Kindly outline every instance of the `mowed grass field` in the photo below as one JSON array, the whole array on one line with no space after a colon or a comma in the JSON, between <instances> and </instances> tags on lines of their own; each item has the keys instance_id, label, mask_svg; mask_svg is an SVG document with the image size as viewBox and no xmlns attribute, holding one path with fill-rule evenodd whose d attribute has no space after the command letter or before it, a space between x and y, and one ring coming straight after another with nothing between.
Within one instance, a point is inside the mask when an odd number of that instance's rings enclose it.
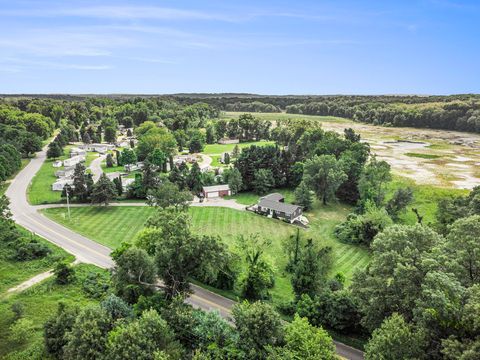
<instances>
[{"instance_id":1,"label":"mowed grass field","mask_svg":"<svg viewBox=\"0 0 480 360\"><path fill-rule=\"evenodd\" d=\"M272 141L258 141L254 142L243 142L236 144L206 144L202 153L208 155L220 155L225 152L229 152L233 151L234 147L238 145L240 149L254 145L257 146L273 145L276 143Z\"/></svg>"},{"instance_id":2,"label":"mowed grass field","mask_svg":"<svg viewBox=\"0 0 480 360\"><path fill-rule=\"evenodd\" d=\"M221 118L228 119L237 118L241 115L247 113L251 114L257 118L271 121L291 119L300 120L306 119L309 120L318 120L324 122L350 123L351 123L351 120L343 118L331 116L304 115L300 114L291 114L283 112L281 113L244 112L224 112L221 114Z\"/></svg>"},{"instance_id":3,"label":"mowed grass field","mask_svg":"<svg viewBox=\"0 0 480 360\"><path fill-rule=\"evenodd\" d=\"M52 191L51 186L56 180L55 172L60 168L53 168L54 159L46 159L37 173L32 180L32 181L27 192L27 197L30 204L35 205L53 203L60 203L62 200L60 191ZM69 153L71 146L64 147L64 155L56 160L63 160L69 157Z\"/></svg>"},{"instance_id":4,"label":"mowed grass field","mask_svg":"<svg viewBox=\"0 0 480 360\"><path fill-rule=\"evenodd\" d=\"M14 351L16 352L27 351L31 354L17 354L13 359L38 359L43 358L41 354L43 347L43 323L57 312L58 304L60 301L69 307L82 307L99 301L87 297L82 289L83 280L88 273L93 272L104 272L107 270L102 270L92 265L81 264L76 266L76 279L73 283L66 285L57 285L52 277L22 292L9 295L3 298L0 302L0 359ZM12 304L20 304L24 310L22 317L33 322L34 330L32 335L24 342L17 342L10 338L10 327L14 322L14 314L12 311Z\"/></svg>"},{"instance_id":5,"label":"mowed grass field","mask_svg":"<svg viewBox=\"0 0 480 360\"><path fill-rule=\"evenodd\" d=\"M239 235L257 234L262 237L271 239L272 245L266 250L276 266L276 285L272 292L273 301L287 300L293 296L288 275L284 272L286 257L282 248L282 241L296 232L296 227L287 224L278 220L270 219L249 212L217 207L193 207L189 209L192 219L192 227L195 232L210 235L219 235L232 249L236 244ZM113 249L120 245L122 241L132 241L138 231L142 229L148 217L152 215L155 209L148 207L84 207L80 208L72 208L72 221L66 217L66 209L62 208L44 209L44 214L50 218L88 237ZM303 236L312 238L319 244L323 246L331 246L333 250L333 260L332 276L338 272L344 273L349 282L356 271L365 267L369 260L369 251L361 247L340 243L332 235L334 226L345 218L350 209L341 205L333 205L328 207L317 208L312 212L306 215L313 220L311 228L306 230L301 230ZM234 296L239 294L229 294Z\"/></svg>"}]
</instances>

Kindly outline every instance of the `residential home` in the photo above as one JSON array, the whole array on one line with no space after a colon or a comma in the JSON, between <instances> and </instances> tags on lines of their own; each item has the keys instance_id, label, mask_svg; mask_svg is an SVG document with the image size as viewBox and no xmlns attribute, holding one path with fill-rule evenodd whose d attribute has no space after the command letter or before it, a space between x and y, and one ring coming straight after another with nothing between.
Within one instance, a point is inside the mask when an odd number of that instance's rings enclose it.
<instances>
[{"instance_id":1,"label":"residential home","mask_svg":"<svg viewBox=\"0 0 480 360\"><path fill-rule=\"evenodd\" d=\"M71 157L80 156L78 155L86 156L86 150L75 147L70 149L70 157Z\"/></svg>"},{"instance_id":2,"label":"residential home","mask_svg":"<svg viewBox=\"0 0 480 360\"><path fill-rule=\"evenodd\" d=\"M138 162L135 164L128 164L124 165L124 167L125 171L130 172L143 169L144 167L144 163L142 162Z\"/></svg>"},{"instance_id":3,"label":"residential home","mask_svg":"<svg viewBox=\"0 0 480 360\"><path fill-rule=\"evenodd\" d=\"M73 179L60 179L58 180L52 184L52 190L55 191L62 191L67 184L71 186L73 185Z\"/></svg>"},{"instance_id":4,"label":"residential home","mask_svg":"<svg viewBox=\"0 0 480 360\"><path fill-rule=\"evenodd\" d=\"M237 144L239 143L239 139L231 138L223 138L217 141L219 142L217 143L222 144Z\"/></svg>"},{"instance_id":5,"label":"residential home","mask_svg":"<svg viewBox=\"0 0 480 360\"><path fill-rule=\"evenodd\" d=\"M257 204L254 208L256 212L269 217L282 219L291 223L296 222L294 221L299 220L303 212L301 207L297 205L289 204L284 202L284 196L278 193L273 193L260 198Z\"/></svg>"},{"instance_id":6,"label":"residential home","mask_svg":"<svg viewBox=\"0 0 480 360\"><path fill-rule=\"evenodd\" d=\"M72 157L63 161L64 166L67 167L74 166L79 163L85 161L85 156L83 155L79 155Z\"/></svg>"},{"instance_id":7,"label":"residential home","mask_svg":"<svg viewBox=\"0 0 480 360\"><path fill-rule=\"evenodd\" d=\"M69 166L71 167L66 167L63 169L58 170L55 172L55 176L59 178L73 177L75 168L74 166Z\"/></svg>"}]
</instances>

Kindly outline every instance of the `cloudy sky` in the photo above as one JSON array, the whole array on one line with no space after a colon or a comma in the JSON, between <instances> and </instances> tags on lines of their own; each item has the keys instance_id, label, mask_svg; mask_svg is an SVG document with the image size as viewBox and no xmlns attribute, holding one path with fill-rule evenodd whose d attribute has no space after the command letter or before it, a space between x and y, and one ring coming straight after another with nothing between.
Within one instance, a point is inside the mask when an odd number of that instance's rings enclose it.
<instances>
[{"instance_id":1,"label":"cloudy sky","mask_svg":"<svg viewBox=\"0 0 480 360\"><path fill-rule=\"evenodd\" d=\"M324 0L258 1L249 0L155 1L21 1L0 1L0 93L165 93L188 92L246 92L266 94L442 94L480 92L480 1L444 0L362 1Z\"/></svg>"}]
</instances>

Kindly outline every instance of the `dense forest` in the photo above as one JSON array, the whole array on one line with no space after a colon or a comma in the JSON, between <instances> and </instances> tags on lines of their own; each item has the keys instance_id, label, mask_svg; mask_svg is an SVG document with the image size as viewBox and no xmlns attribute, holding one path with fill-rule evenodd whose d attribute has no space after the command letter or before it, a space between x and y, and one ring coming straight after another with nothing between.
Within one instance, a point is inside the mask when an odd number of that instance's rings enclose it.
<instances>
[{"instance_id":1,"label":"dense forest","mask_svg":"<svg viewBox=\"0 0 480 360\"><path fill-rule=\"evenodd\" d=\"M244 112L267 112L272 113L284 111L288 113L297 114L343 117L357 121L386 126L430 128L474 132L480 132L480 97L476 95L465 94L445 96L420 96L414 95L396 96L392 95L374 96L341 95L321 96L267 96L248 94L173 94L156 96L150 95L144 95L137 98L149 99L157 102L170 101L183 105L192 105L199 102L211 105L218 110ZM51 95L40 97L71 100L86 100L88 96ZM126 101L131 101L131 97L126 95L112 95L104 98ZM19 96L5 97L13 100Z\"/></svg>"}]
</instances>

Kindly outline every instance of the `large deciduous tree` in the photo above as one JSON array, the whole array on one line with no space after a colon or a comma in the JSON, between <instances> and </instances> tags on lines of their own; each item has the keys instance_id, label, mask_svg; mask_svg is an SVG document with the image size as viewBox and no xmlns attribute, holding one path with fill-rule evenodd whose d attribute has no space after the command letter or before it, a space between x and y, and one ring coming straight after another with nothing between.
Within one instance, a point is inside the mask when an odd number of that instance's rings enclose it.
<instances>
[{"instance_id":1,"label":"large deciduous tree","mask_svg":"<svg viewBox=\"0 0 480 360\"><path fill-rule=\"evenodd\" d=\"M266 359L268 354L268 347L281 344L283 340L284 332L281 318L270 305L260 302L256 302L251 304L247 302L243 302L234 306L232 310L235 325L238 331L239 337L237 346L243 353L245 359Z\"/></svg>"},{"instance_id":2,"label":"large deciduous tree","mask_svg":"<svg viewBox=\"0 0 480 360\"><path fill-rule=\"evenodd\" d=\"M320 155L306 161L304 165L304 174L303 181L314 191L318 198L325 205L331 200L335 199L335 193L338 188L347 178L347 176L343 170L341 163L339 163L333 155Z\"/></svg>"}]
</instances>

